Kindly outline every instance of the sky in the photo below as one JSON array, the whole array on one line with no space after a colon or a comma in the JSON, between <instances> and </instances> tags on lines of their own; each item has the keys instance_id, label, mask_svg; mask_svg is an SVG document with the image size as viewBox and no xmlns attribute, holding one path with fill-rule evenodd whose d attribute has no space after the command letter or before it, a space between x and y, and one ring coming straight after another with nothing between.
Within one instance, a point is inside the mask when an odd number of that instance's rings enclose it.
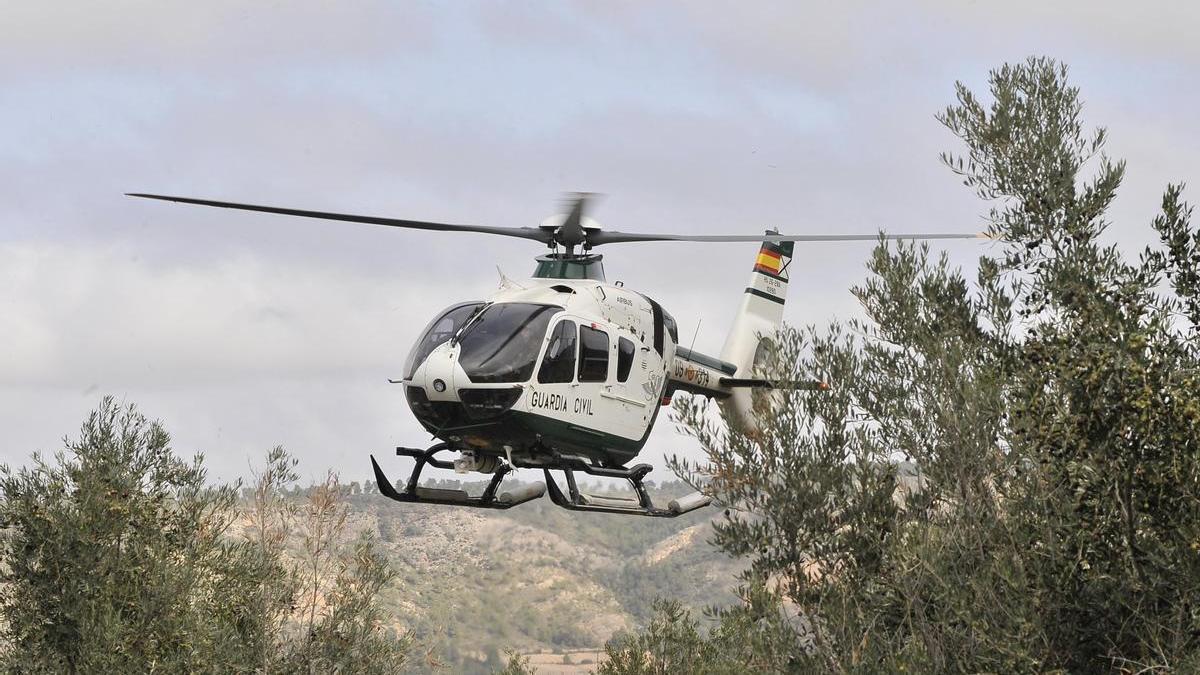
<instances>
[{"instance_id":1,"label":"sky","mask_svg":"<svg viewBox=\"0 0 1200 675\"><path fill-rule=\"evenodd\" d=\"M609 229L646 232L755 233L768 226L799 234L983 230L986 208L936 158L959 145L934 117L953 101L956 80L983 94L989 69L1039 54L1066 62L1085 102L1085 120L1109 128L1108 154L1129 161L1108 237L1132 251L1150 242L1149 225L1166 184L1200 177L1200 41L1200 4L1169 2L955 2L605 3L120 1L96 4L0 1L0 463L25 464L33 451L54 452L107 394L132 404L168 428L181 455L203 452L214 481L246 476L272 446L282 445L299 459L302 475L315 478L331 467L349 481L369 476L368 454L427 444L394 378L419 330L441 307L488 295L500 278L528 276L540 246L523 240L314 221L129 199L122 193L139 191L436 221L520 227L538 225L574 190L601 193L590 214ZM656 243L604 247L608 277L655 297L677 318L684 342L718 353L752 265L756 245ZM798 245L785 320L803 326L858 315L850 288L864 278L869 243ZM697 449L662 420L643 454L647 461ZM934 245L967 269L991 244L969 241Z\"/></svg>"}]
</instances>

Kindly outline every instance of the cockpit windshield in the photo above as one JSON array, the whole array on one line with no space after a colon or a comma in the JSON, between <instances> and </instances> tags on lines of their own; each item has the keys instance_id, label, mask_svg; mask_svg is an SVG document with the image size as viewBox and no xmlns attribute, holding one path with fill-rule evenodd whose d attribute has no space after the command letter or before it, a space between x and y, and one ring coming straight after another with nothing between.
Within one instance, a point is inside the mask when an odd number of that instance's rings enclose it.
<instances>
[{"instance_id":1,"label":"cockpit windshield","mask_svg":"<svg viewBox=\"0 0 1200 675\"><path fill-rule=\"evenodd\" d=\"M501 303L488 306L458 337L460 345L459 364L474 383L511 383L528 381L532 376L535 363L550 320L562 308L558 306L526 303Z\"/></svg>"},{"instance_id":2,"label":"cockpit windshield","mask_svg":"<svg viewBox=\"0 0 1200 675\"><path fill-rule=\"evenodd\" d=\"M413 347L406 361L404 369L404 379L411 379L415 371L436 348L454 336L477 310L483 306L483 302L469 302L455 305L445 310L426 326L419 340Z\"/></svg>"}]
</instances>

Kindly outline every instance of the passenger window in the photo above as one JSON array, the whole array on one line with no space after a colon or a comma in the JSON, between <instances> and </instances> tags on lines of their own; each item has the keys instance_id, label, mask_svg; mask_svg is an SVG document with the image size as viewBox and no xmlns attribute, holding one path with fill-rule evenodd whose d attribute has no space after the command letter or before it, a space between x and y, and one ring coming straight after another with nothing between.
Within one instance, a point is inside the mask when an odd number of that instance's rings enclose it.
<instances>
[{"instance_id":1,"label":"passenger window","mask_svg":"<svg viewBox=\"0 0 1200 675\"><path fill-rule=\"evenodd\" d=\"M572 381L575 369L576 353L576 323L565 319L556 326L551 336L538 376L538 383L568 383Z\"/></svg>"},{"instance_id":2,"label":"passenger window","mask_svg":"<svg viewBox=\"0 0 1200 675\"><path fill-rule=\"evenodd\" d=\"M626 382L628 378L634 358L635 350L634 342L621 336L618 343L618 351L617 378L619 382Z\"/></svg>"},{"instance_id":3,"label":"passenger window","mask_svg":"<svg viewBox=\"0 0 1200 675\"><path fill-rule=\"evenodd\" d=\"M607 380L608 372L609 348L609 340L606 332L581 325L580 331L581 355L579 365L578 378L580 382L602 382Z\"/></svg>"}]
</instances>

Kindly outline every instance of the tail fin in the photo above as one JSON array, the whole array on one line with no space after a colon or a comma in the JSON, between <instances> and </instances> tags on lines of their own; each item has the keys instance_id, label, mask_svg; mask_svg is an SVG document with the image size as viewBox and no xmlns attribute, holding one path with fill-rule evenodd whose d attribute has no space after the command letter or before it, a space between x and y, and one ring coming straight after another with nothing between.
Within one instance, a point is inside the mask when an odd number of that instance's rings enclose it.
<instances>
[{"instance_id":1,"label":"tail fin","mask_svg":"<svg viewBox=\"0 0 1200 675\"><path fill-rule=\"evenodd\" d=\"M775 341L782 319L788 284L788 268L792 258L794 242L764 242L758 252L751 277L721 353L721 360L737 366L735 378L754 378L765 375L757 371L768 364L774 351ZM742 387L720 403L727 418L734 418L750 429L759 427L753 413L752 392ZM768 234L778 233L769 229Z\"/></svg>"}]
</instances>

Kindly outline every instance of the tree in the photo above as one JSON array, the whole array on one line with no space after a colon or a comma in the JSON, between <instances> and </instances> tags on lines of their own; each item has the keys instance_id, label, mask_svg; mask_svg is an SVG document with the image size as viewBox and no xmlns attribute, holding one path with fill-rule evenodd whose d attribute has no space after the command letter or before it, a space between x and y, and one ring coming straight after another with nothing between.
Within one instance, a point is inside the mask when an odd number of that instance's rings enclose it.
<instances>
[{"instance_id":1,"label":"tree","mask_svg":"<svg viewBox=\"0 0 1200 675\"><path fill-rule=\"evenodd\" d=\"M977 195L991 203L989 233L997 239L995 254L982 257L974 284L925 246L879 244L869 263L870 277L855 290L868 319L818 330L786 331L771 375L786 380L821 376L833 386L829 392L784 392L773 399L782 403L758 433L724 426L704 402L686 403L676 414L709 453L706 464L676 466L729 508L713 540L722 550L750 560L744 592L767 593L796 611L797 654L787 666L835 671L931 671L1136 670L1200 667L1200 302L1200 240L1178 186L1168 186L1154 228L1161 242L1133 261L1101 241L1107 213L1126 168L1102 154L1106 132L1084 130L1081 99L1059 63L1037 58L990 73L991 104L985 106L964 84L939 119L966 147L942 159ZM897 457L916 470L905 476Z\"/></svg>"},{"instance_id":2,"label":"tree","mask_svg":"<svg viewBox=\"0 0 1200 675\"><path fill-rule=\"evenodd\" d=\"M402 666L410 643L383 630L375 597L392 576L367 539L359 541L349 553L331 546L323 550L334 570L330 587L314 612L301 596L303 578L285 546L293 527L309 528L284 499L284 485L295 480L294 461L277 447L251 493L250 526L245 536L232 535L239 486L208 487L200 455L188 463L176 457L163 427L107 397L84 424L80 436L49 462L35 455L30 468L0 468L0 517L6 525L0 544L4 586L0 587L0 666L9 671L60 672L274 672L319 671L394 672ZM298 611L311 617L306 631L298 630Z\"/></svg>"},{"instance_id":3,"label":"tree","mask_svg":"<svg viewBox=\"0 0 1200 675\"><path fill-rule=\"evenodd\" d=\"M370 532L362 532L347 547L344 542L350 535L347 525L348 508L344 501L346 492L335 473L328 472L323 482L310 488L305 508L292 510L290 516L301 510L303 516L298 532L303 555L290 566L293 597L292 610L283 628L284 642L281 652L282 671L377 673L396 672L405 663L412 642L407 635L397 638L384 624L386 618L377 597L397 576L376 549L375 541ZM277 471L276 476L292 479Z\"/></svg>"},{"instance_id":4,"label":"tree","mask_svg":"<svg viewBox=\"0 0 1200 675\"><path fill-rule=\"evenodd\" d=\"M617 635L605 645L605 659L597 670L597 675L668 675L674 673L693 673L699 675L715 675L788 670L797 667L792 655L800 650L794 630L776 597L759 588L747 595L745 604L718 612L719 623L710 631L701 630L699 621L676 600L655 600L653 616L645 632Z\"/></svg>"},{"instance_id":5,"label":"tree","mask_svg":"<svg viewBox=\"0 0 1200 675\"><path fill-rule=\"evenodd\" d=\"M1135 264L1099 240L1107 226L1106 211L1121 183L1126 167L1103 156L1104 129L1084 134L1078 90L1068 85L1066 68L1042 58L992 74L992 110L988 111L960 84L958 103L940 118L967 146L966 158L945 159L981 197L998 202L991 212L992 233L1009 243L995 270L995 297L984 309L1011 311L1016 329L996 337L1013 375L1004 388L1006 415L1002 429L1011 469L1001 482L1015 544L1044 613L1047 660L1072 669L1176 667L1197 656L1200 542L1200 367L1195 276L1200 234L1189 226L1190 209L1180 201L1181 186L1168 186L1154 227L1162 246L1146 250ZM1099 165L1089 179L1081 171L1093 158ZM1002 289L999 274L1010 276Z\"/></svg>"},{"instance_id":6,"label":"tree","mask_svg":"<svg viewBox=\"0 0 1200 675\"><path fill-rule=\"evenodd\" d=\"M171 454L167 432L130 409L123 409L107 398L82 427L81 437L50 463L35 455L32 468L0 470L0 517L9 526L0 544L5 570L1 610L7 647L3 655L8 670L118 672L151 669L180 672L210 669L215 664L255 663L266 646L268 633L248 607L230 603L272 573L272 562L246 543L227 541L223 536L231 522L235 488L207 488L200 456L188 464Z\"/></svg>"}]
</instances>

